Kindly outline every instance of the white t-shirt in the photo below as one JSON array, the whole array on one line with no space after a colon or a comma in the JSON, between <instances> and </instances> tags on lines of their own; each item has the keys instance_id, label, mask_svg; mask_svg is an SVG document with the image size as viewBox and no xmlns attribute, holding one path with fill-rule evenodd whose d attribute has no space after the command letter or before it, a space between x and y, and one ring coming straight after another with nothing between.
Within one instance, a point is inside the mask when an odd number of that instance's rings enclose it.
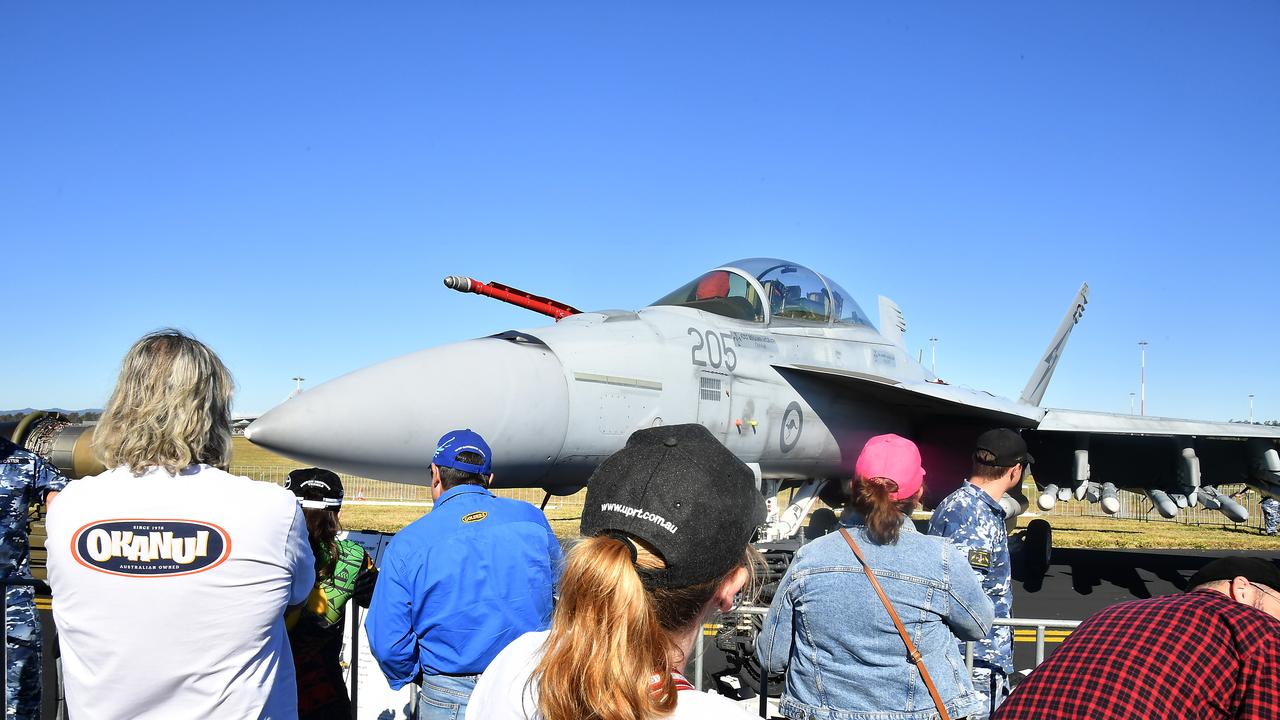
<instances>
[{"instance_id":1,"label":"white t-shirt","mask_svg":"<svg viewBox=\"0 0 1280 720\"><path fill-rule=\"evenodd\" d=\"M209 466L193 465L176 476L155 468L136 478L124 467L70 483L52 504L47 519L48 574L61 649L66 698L71 717L104 720L144 718L297 718L296 677L283 620L285 606L303 602L314 584L314 562L304 520L292 493L276 485L235 476Z\"/></svg>"},{"instance_id":2,"label":"white t-shirt","mask_svg":"<svg viewBox=\"0 0 1280 720\"><path fill-rule=\"evenodd\" d=\"M548 631L527 633L516 639L497 655L481 676L469 700L465 720L543 720L537 710L536 685L528 683L529 677L541 658ZM661 720L747 720L757 718L739 707L735 702L723 696L690 690L678 692L676 711Z\"/></svg>"}]
</instances>

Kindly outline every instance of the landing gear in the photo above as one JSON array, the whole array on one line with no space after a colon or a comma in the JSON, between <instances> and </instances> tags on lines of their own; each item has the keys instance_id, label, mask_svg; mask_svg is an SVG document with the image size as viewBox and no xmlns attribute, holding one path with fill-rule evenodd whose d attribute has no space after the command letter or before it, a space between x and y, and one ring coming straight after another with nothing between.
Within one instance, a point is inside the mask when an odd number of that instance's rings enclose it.
<instances>
[{"instance_id":1,"label":"landing gear","mask_svg":"<svg viewBox=\"0 0 1280 720\"><path fill-rule=\"evenodd\" d=\"M757 696L761 683L762 668L756 658L756 643L767 611L782 578L801 543L799 539L753 544L765 560L757 578L760 590L757 598L750 604L735 608L722 616L716 639L716 648L724 654L727 669L717 675L716 680L722 693L728 690L742 700ZM783 675L770 675L767 685L767 695L775 698L781 695Z\"/></svg>"}]
</instances>

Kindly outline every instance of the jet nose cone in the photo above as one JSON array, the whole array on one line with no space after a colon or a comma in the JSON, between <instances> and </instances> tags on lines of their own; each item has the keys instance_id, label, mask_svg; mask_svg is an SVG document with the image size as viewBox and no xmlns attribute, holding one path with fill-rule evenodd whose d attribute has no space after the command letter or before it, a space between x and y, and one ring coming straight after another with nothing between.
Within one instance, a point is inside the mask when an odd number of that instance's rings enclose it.
<instances>
[{"instance_id":1,"label":"jet nose cone","mask_svg":"<svg viewBox=\"0 0 1280 720\"><path fill-rule=\"evenodd\" d=\"M469 427L482 435L494 451L495 485L537 485L547 475L564 442L568 419L568 395L563 366L546 346L486 338L416 352L350 373L301 393L261 416L245 430L245 436L253 443L304 462L365 477L429 485L429 467L438 438L451 429Z\"/></svg>"}]
</instances>

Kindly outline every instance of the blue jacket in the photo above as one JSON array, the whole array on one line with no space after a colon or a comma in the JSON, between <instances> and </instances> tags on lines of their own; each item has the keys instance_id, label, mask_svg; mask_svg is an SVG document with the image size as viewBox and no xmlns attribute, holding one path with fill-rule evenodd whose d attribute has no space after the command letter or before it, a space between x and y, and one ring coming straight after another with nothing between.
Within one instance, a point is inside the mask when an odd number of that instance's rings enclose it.
<instances>
[{"instance_id":1,"label":"blue jacket","mask_svg":"<svg viewBox=\"0 0 1280 720\"><path fill-rule=\"evenodd\" d=\"M965 552L973 573L992 602L996 618L1010 618L1013 597L1010 552L1003 507L985 491L966 480L961 487L949 495L934 509L928 528L928 534L947 538ZM1013 672L1012 646L1013 638L1011 626L999 626L974 646L975 667L1000 669L1005 675Z\"/></svg>"},{"instance_id":2,"label":"blue jacket","mask_svg":"<svg viewBox=\"0 0 1280 720\"><path fill-rule=\"evenodd\" d=\"M562 551L543 513L528 503L497 497L478 485L459 485L441 494L431 512L400 531L386 550L365 625L371 650L393 690L413 681L420 671L424 675L479 674L511 640L527 632L547 629L551 617L553 588L560 569Z\"/></svg>"},{"instance_id":3,"label":"blue jacket","mask_svg":"<svg viewBox=\"0 0 1280 720\"><path fill-rule=\"evenodd\" d=\"M38 456L0 437L0 579L30 578L29 565L28 515L30 506L43 502L47 492L64 490L67 482L52 465L45 462ZM34 588L27 586L12 586L7 594L11 597L34 597Z\"/></svg>"},{"instance_id":4,"label":"blue jacket","mask_svg":"<svg viewBox=\"0 0 1280 720\"><path fill-rule=\"evenodd\" d=\"M787 671L781 710L785 717L828 720L928 720L936 717L936 710L915 666L909 663L903 642L858 561L839 533L831 533L801 547L777 589L758 641L757 657L770 672ZM964 717L983 707L982 696L974 692L955 638L974 640L987 636L993 621L993 607L970 570L963 552L943 539L920 534L906 518L896 545L878 545L869 540L862 517L847 510L840 525L849 529L917 647L951 717Z\"/></svg>"}]
</instances>

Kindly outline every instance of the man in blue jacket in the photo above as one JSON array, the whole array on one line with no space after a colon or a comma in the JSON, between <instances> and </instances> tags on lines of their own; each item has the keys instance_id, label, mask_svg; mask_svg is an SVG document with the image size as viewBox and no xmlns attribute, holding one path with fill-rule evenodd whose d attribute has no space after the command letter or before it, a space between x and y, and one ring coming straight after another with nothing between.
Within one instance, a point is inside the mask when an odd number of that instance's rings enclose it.
<instances>
[{"instance_id":1,"label":"man in blue jacket","mask_svg":"<svg viewBox=\"0 0 1280 720\"><path fill-rule=\"evenodd\" d=\"M421 685L417 716L422 720L462 717L478 676L507 644L526 632L547 629L551 617L553 588L561 565L561 549L543 513L528 503L496 497L487 489L493 478L491 449L480 435L468 429L449 432L438 443L431 466L433 510L398 533L387 549L366 622L371 650L393 690L417 680Z\"/></svg>"}]
</instances>

